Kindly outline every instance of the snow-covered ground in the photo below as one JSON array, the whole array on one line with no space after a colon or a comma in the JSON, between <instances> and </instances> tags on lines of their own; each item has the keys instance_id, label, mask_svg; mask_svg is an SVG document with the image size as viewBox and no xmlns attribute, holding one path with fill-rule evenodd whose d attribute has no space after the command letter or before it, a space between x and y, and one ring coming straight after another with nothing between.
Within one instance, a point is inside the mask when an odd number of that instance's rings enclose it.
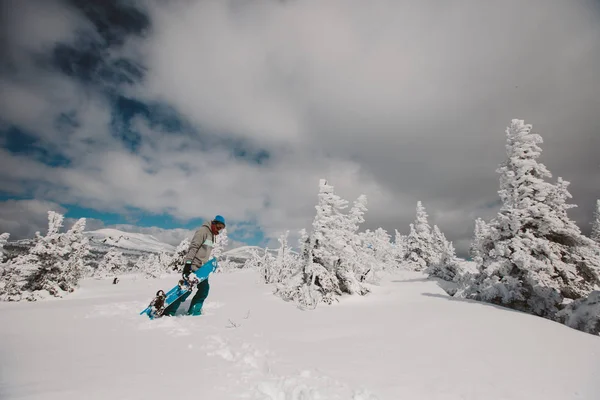
<instances>
[{"instance_id":1,"label":"snow-covered ground","mask_svg":"<svg viewBox=\"0 0 600 400\"><path fill-rule=\"evenodd\" d=\"M171 287L178 278L175 274L156 281L125 275L116 286L107 281L85 280L79 290L66 298L33 303L1 303L0 313L0 398L6 400L59 399L242 399L309 400L323 399L382 400L459 400L567 400L600 399L600 338L544 319L485 304L453 299L419 273L403 272L388 276L367 297L346 297L338 304L304 312L272 295L270 286L259 283L255 271L244 270L211 276L211 294L206 304L206 315L199 317L180 316L152 321L138 315L158 289Z\"/></svg>"}]
</instances>

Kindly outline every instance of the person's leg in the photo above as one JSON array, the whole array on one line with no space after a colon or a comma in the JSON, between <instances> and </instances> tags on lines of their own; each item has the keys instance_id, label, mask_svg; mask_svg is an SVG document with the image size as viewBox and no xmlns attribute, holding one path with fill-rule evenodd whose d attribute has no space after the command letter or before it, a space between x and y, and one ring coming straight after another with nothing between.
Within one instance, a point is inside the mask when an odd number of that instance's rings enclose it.
<instances>
[{"instance_id":1,"label":"person's leg","mask_svg":"<svg viewBox=\"0 0 600 400\"><path fill-rule=\"evenodd\" d=\"M188 315L202 315L202 310L203 304L209 293L210 286L208 279L206 279L198 284L198 289L196 293L192 299L190 306L188 310Z\"/></svg>"},{"instance_id":2,"label":"person's leg","mask_svg":"<svg viewBox=\"0 0 600 400\"><path fill-rule=\"evenodd\" d=\"M177 310L182 303L188 298L191 293L191 291L190 291L185 294L179 299L175 301L167 307L163 313L163 316L173 316L175 315Z\"/></svg>"}]
</instances>

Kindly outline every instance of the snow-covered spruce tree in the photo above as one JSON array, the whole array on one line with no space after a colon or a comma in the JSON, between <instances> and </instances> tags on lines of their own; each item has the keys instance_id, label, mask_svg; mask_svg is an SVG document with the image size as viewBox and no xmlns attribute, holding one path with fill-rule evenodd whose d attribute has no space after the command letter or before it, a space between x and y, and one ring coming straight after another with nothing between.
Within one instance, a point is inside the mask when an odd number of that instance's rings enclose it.
<instances>
[{"instance_id":1,"label":"snow-covered spruce tree","mask_svg":"<svg viewBox=\"0 0 600 400\"><path fill-rule=\"evenodd\" d=\"M444 238L444 241L439 243L442 247L439 251L439 257L423 271L431 277L439 278L444 281L451 282L458 282L463 273L460 263L460 260L456 257L456 253L453 244ZM453 286L451 295L455 293L455 289ZM448 291L448 287L444 285L444 289ZM441 237L443 238L443 233Z\"/></svg>"},{"instance_id":2,"label":"snow-covered spruce tree","mask_svg":"<svg viewBox=\"0 0 600 400\"><path fill-rule=\"evenodd\" d=\"M405 255L405 262L409 268L418 271L422 271L430 264L436 260L437 254L435 246L433 242L432 231L427 219L428 215L421 201L418 201L416 211L416 218L413 224L410 224L410 232L406 240Z\"/></svg>"},{"instance_id":3,"label":"snow-covered spruce tree","mask_svg":"<svg viewBox=\"0 0 600 400\"><path fill-rule=\"evenodd\" d=\"M349 214L345 214L344 210L348 207L348 202L335 194L333 186L329 185L326 180L320 180L319 202L316 208L317 212L312 225L313 229L314 246L312 250L314 262L323 266L325 270L332 274L342 293L365 295L369 291L360 283L365 272L363 266L359 262L359 250L358 225L364 221L363 215L366 208L366 196L360 196L355 203Z\"/></svg>"},{"instance_id":4,"label":"snow-covered spruce tree","mask_svg":"<svg viewBox=\"0 0 600 400\"><path fill-rule=\"evenodd\" d=\"M361 248L361 242L358 232L358 227L364 220L363 216L366 209L366 196L360 196L355 202L350 212L346 214L344 210L348 207L348 202L335 194L332 186L328 184L326 180L321 180L315 217L312 226L313 230L308 237L304 236L304 241L301 246L302 252L300 266L290 280L279 287L276 293L286 300L295 300L299 305L316 304L322 302L330 304L343 293L364 295L369 292L363 282L367 279L370 267L364 263L364 253Z\"/></svg>"},{"instance_id":5,"label":"snow-covered spruce tree","mask_svg":"<svg viewBox=\"0 0 600 400\"><path fill-rule=\"evenodd\" d=\"M322 265L314 262L313 250L316 244L313 235L301 236L300 245L302 251L301 256L298 260L299 264L295 273L286 281L278 285L274 293L286 301L292 301L296 303L298 307L305 310L316 308L319 303L331 304L336 301L337 296L342 295L336 276L329 271ZM304 229L300 233L307 233Z\"/></svg>"},{"instance_id":6,"label":"snow-covered spruce tree","mask_svg":"<svg viewBox=\"0 0 600 400\"><path fill-rule=\"evenodd\" d=\"M168 253L167 252L163 250L158 255L158 262L160 266L159 269L160 267L161 274L163 273L170 272L169 268L172 258L172 254Z\"/></svg>"},{"instance_id":7,"label":"snow-covered spruce tree","mask_svg":"<svg viewBox=\"0 0 600 400\"><path fill-rule=\"evenodd\" d=\"M439 265L443 256L447 251L448 247L452 245L450 243L446 238L437 225L434 225L432 232L432 243L434 252L431 261L430 259L430 264L435 264Z\"/></svg>"},{"instance_id":8,"label":"snow-covered spruce tree","mask_svg":"<svg viewBox=\"0 0 600 400\"><path fill-rule=\"evenodd\" d=\"M227 228L224 228L216 238L214 247L211 256L215 257L218 266L215 272L220 273L229 271L236 266L230 261L225 253L229 245L229 241L227 232Z\"/></svg>"},{"instance_id":9,"label":"snow-covered spruce tree","mask_svg":"<svg viewBox=\"0 0 600 400\"><path fill-rule=\"evenodd\" d=\"M481 265L483 261L483 257L487 255L483 247L484 242L486 237L489 237L489 230L484 220L478 217L475 221L475 226L473 238L471 244L469 248L469 254L471 258L477 265Z\"/></svg>"},{"instance_id":10,"label":"snow-covered spruce tree","mask_svg":"<svg viewBox=\"0 0 600 400\"><path fill-rule=\"evenodd\" d=\"M497 171L500 175L500 195L502 206L498 214L490 223L481 243L481 261L478 266L479 274L474 281L456 295L502 305L554 320L558 311L568 302L588 295L598 284L597 269L600 265L600 260L592 240L583 236L575 223L568 218L566 199L571 197L567 190L568 183L559 178L556 185L544 181L551 175L544 165L537 162L541 152L539 145L543 141L539 135L530 133L532 127L519 120L513 120L506 131L507 139L507 158Z\"/></svg>"},{"instance_id":11,"label":"snow-covered spruce tree","mask_svg":"<svg viewBox=\"0 0 600 400\"><path fill-rule=\"evenodd\" d=\"M407 235L403 235L395 228L395 236L393 244L393 248L394 262L396 267L402 267L404 264L407 257L407 249L408 237Z\"/></svg>"},{"instance_id":12,"label":"snow-covered spruce tree","mask_svg":"<svg viewBox=\"0 0 600 400\"><path fill-rule=\"evenodd\" d=\"M592 223L591 239L600 244L600 200L597 200L596 205L596 207Z\"/></svg>"},{"instance_id":13,"label":"snow-covered spruce tree","mask_svg":"<svg viewBox=\"0 0 600 400\"><path fill-rule=\"evenodd\" d=\"M10 234L8 233L3 233L1 234L0 235L0 262L4 261L3 260L4 254L4 245L7 243L10 236Z\"/></svg>"},{"instance_id":14,"label":"snow-covered spruce tree","mask_svg":"<svg viewBox=\"0 0 600 400\"><path fill-rule=\"evenodd\" d=\"M294 273L298 268L298 260L288 243L289 231L287 231L277 239L280 244L275 261L275 268L277 275L276 282L286 282Z\"/></svg>"},{"instance_id":15,"label":"snow-covered spruce tree","mask_svg":"<svg viewBox=\"0 0 600 400\"><path fill-rule=\"evenodd\" d=\"M141 260L141 265L142 271L146 279L155 278L159 278L165 271L164 265L161 262L160 257L155 254L150 254L146 256Z\"/></svg>"},{"instance_id":16,"label":"snow-covered spruce tree","mask_svg":"<svg viewBox=\"0 0 600 400\"><path fill-rule=\"evenodd\" d=\"M187 254L189 248L190 242L189 238L185 237L180 243L177 247L169 263L168 268L169 271L173 271L182 272L186 254Z\"/></svg>"},{"instance_id":17,"label":"snow-covered spruce tree","mask_svg":"<svg viewBox=\"0 0 600 400\"><path fill-rule=\"evenodd\" d=\"M600 335L600 291L596 290L591 292L588 296L574 301L558 312L556 317L557 321L562 323L572 328L595 335Z\"/></svg>"},{"instance_id":18,"label":"snow-covered spruce tree","mask_svg":"<svg viewBox=\"0 0 600 400\"><path fill-rule=\"evenodd\" d=\"M109 250L103 257L99 262L95 272L94 271L93 277L97 279L112 279L118 275L123 274L126 265L126 261L123 256L122 252L114 250Z\"/></svg>"},{"instance_id":19,"label":"snow-covered spruce tree","mask_svg":"<svg viewBox=\"0 0 600 400\"><path fill-rule=\"evenodd\" d=\"M361 264L367 268L367 272L363 274L367 282L374 283L378 281L377 274L381 271L387 268L394 268L396 261L396 256L390 236L384 229L379 228L374 231L367 230L359 234L361 241L361 250L359 255Z\"/></svg>"},{"instance_id":20,"label":"snow-covered spruce tree","mask_svg":"<svg viewBox=\"0 0 600 400\"><path fill-rule=\"evenodd\" d=\"M257 271L259 271L260 265L260 257L259 253L255 248L251 248L250 250L249 248L249 256L245 261L242 267L244 269L249 269Z\"/></svg>"},{"instance_id":21,"label":"snow-covered spruce tree","mask_svg":"<svg viewBox=\"0 0 600 400\"><path fill-rule=\"evenodd\" d=\"M277 267L275 262L276 260L267 247L265 247L261 255L256 250L254 253L253 258L250 262L251 266L253 266L258 271L261 281L268 284L277 282L278 272Z\"/></svg>"},{"instance_id":22,"label":"snow-covered spruce tree","mask_svg":"<svg viewBox=\"0 0 600 400\"><path fill-rule=\"evenodd\" d=\"M85 258L89 253L89 245L88 240L83 234L86 220L83 218L77 221L70 230L64 233L58 232L63 225L64 216L53 211L48 212L49 225L47 234L43 236L37 231L33 246L27 253L17 256L4 264L0 297L4 300L14 301L25 300L34 301L47 295L61 297L66 293L74 291L83 274Z\"/></svg>"}]
</instances>

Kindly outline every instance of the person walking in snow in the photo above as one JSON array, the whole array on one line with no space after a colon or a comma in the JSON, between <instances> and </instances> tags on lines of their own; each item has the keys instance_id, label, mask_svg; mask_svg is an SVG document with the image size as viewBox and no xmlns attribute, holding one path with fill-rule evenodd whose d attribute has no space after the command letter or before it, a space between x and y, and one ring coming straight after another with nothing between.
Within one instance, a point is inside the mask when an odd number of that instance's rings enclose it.
<instances>
[{"instance_id":1,"label":"person walking in snow","mask_svg":"<svg viewBox=\"0 0 600 400\"><path fill-rule=\"evenodd\" d=\"M217 215L211 222L205 222L195 233L189 246L188 252L185 257L185 262L183 270L183 276L187 279L189 275L197 270L209 261L216 236L226 227L225 220L221 215ZM208 295L210 287L208 278L198 284L196 293L192 299L187 315L201 315L203 304ZM187 298L191 292L189 292L180 299L171 304L165 311L163 315L174 316L178 308Z\"/></svg>"}]
</instances>

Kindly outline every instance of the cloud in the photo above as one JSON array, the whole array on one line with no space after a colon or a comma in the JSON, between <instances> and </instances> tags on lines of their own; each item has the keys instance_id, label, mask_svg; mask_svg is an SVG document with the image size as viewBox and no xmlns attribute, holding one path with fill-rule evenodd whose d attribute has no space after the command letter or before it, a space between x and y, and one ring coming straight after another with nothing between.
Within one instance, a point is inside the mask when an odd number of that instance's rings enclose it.
<instances>
[{"instance_id":1,"label":"cloud","mask_svg":"<svg viewBox=\"0 0 600 400\"><path fill-rule=\"evenodd\" d=\"M407 232L420 199L431 217L464 256L476 217L491 218L498 208L498 175L495 170L504 157L504 130L512 118L524 118L545 140L542 160L554 174L572 182L573 202L580 206L570 213L586 231L600 187L600 169L595 152L600 147L596 114L599 107L600 27L594 2L529 1L481 2L404 2L391 0L331 2L305 1L211 2L207 1L135 2L149 17L150 25L141 35L125 36L98 55L107 65L124 58L142 66L143 79L120 83L96 73L90 83L57 69L55 65L34 62L59 43L79 49L80 31L85 39L106 46L96 28L78 11L62 2L39 2L34 8L17 2L6 27L10 62L23 68L0 70L0 125L16 126L36 137L38 147L64 157L69 162L49 169L46 158L1 151L0 182L5 191L15 194L33 193L36 198L123 213L132 207L151 213L168 213L182 221L222 214L231 222L253 221L272 244L281 233L310 227L315 211L319 178L326 178L350 203L363 193L369 197L365 228ZM114 101L117 96L133 97L147 105L160 103L172 109L184 128L172 130L157 122L157 109L121 122L125 110ZM263 163L235 155L228 143L269 154ZM165 240L178 241L182 232L165 232ZM44 22L30 32L23 28L44 16Z\"/></svg>"},{"instance_id":2,"label":"cloud","mask_svg":"<svg viewBox=\"0 0 600 400\"><path fill-rule=\"evenodd\" d=\"M30 200L6 200L0 204L0 232L6 232L10 233L10 240L16 240L30 238L34 238L37 231L44 235L47 231L48 227L48 211L54 211L64 215L67 210L63 207L53 202L32 199ZM86 230L91 230L100 229L103 225L102 221L94 219L86 218ZM69 230L77 220L70 218L65 218L63 227L63 231Z\"/></svg>"},{"instance_id":3,"label":"cloud","mask_svg":"<svg viewBox=\"0 0 600 400\"><path fill-rule=\"evenodd\" d=\"M258 141L268 148L291 147L291 153L273 163L272 177L279 185L262 188L273 205L259 217L270 227L280 221L290 221L297 209L303 210L301 220L308 221L317 176L327 177L342 191L360 187L371 199L370 223L407 232L417 199L425 203L431 216L452 238L463 239L474 215L490 215L486 205L497 200L498 177L494 170L504 157L504 129L512 118L525 118L546 139L543 160L554 173L572 181L571 191L582 208L571 213L582 223L591 213L599 172L592 144L598 149L596 113L600 83L594 76L600 65L598 11L593 2L564 3L543 1L490 3L456 2L440 7L438 2L368 2L262 2L251 6L237 2L193 2L147 3L154 27L143 43L149 73L139 95L166 100L194 122L209 129ZM350 180L338 179L327 165L349 165L361 171ZM297 197L297 187L306 193ZM317 152L331 157L311 156Z\"/></svg>"}]
</instances>

